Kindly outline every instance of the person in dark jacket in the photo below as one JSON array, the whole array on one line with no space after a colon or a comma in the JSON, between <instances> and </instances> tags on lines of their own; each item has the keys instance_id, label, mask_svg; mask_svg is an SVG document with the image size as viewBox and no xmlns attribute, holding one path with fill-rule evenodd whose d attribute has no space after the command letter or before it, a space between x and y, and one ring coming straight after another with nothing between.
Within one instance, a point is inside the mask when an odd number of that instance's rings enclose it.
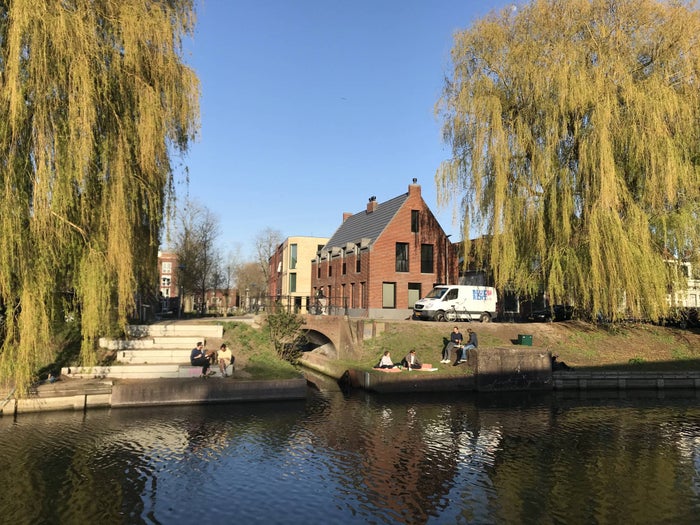
<instances>
[{"instance_id":1,"label":"person in dark jacket","mask_svg":"<svg viewBox=\"0 0 700 525\"><path fill-rule=\"evenodd\" d=\"M207 356L204 351L202 342L198 342L195 348L192 349L190 356L190 361L192 366L202 366L202 372L201 376L206 377L209 373L209 368L211 364L210 360ZM215 373L212 370L211 374Z\"/></svg>"},{"instance_id":2,"label":"person in dark jacket","mask_svg":"<svg viewBox=\"0 0 700 525\"><path fill-rule=\"evenodd\" d=\"M466 344L462 346L461 352L458 352L458 358L454 364L455 366L462 363L466 362L467 360L468 351L474 349L478 348L478 341L477 334L470 328L468 331L468 340Z\"/></svg>"},{"instance_id":3,"label":"person in dark jacket","mask_svg":"<svg viewBox=\"0 0 700 525\"><path fill-rule=\"evenodd\" d=\"M450 363L450 356L453 349L457 349L457 352L459 352L461 348L463 340L463 336L456 325L450 335L450 340L443 349L441 363ZM457 359L459 358L459 355L456 355Z\"/></svg>"}]
</instances>

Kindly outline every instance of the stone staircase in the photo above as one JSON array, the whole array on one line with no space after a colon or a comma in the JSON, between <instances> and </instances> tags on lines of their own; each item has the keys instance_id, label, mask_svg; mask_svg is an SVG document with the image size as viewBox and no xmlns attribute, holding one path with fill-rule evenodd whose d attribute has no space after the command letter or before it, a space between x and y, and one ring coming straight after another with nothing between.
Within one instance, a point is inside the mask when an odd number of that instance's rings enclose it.
<instances>
[{"instance_id":1,"label":"stone staircase","mask_svg":"<svg viewBox=\"0 0 700 525\"><path fill-rule=\"evenodd\" d=\"M211 324L197 324L169 323L149 325L130 325L127 329L127 339L114 339L100 338L99 347L117 352L114 364L105 366L83 367L65 367L60 371L64 377L85 379L98 378L143 379L152 378L178 378L199 377L202 367L192 367L189 363L190 351L198 341L209 342L211 347L216 347L223 336L223 326ZM217 365L211 368L217 376L222 376Z\"/></svg>"}]
</instances>

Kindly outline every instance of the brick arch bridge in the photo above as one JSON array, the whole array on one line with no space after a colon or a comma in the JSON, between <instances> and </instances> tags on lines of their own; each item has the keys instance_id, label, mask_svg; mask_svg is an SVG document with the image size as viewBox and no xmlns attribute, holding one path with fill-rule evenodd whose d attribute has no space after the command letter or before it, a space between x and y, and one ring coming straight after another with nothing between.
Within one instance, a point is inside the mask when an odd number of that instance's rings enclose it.
<instances>
[{"instance_id":1,"label":"brick arch bridge","mask_svg":"<svg viewBox=\"0 0 700 525\"><path fill-rule=\"evenodd\" d=\"M377 334L377 326L375 322L364 319L351 319L345 316L323 315L305 315L305 323L303 328L311 345L311 353L320 354L332 359L340 359L351 358L356 355L356 350L361 344L364 339L371 338Z\"/></svg>"}]
</instances>

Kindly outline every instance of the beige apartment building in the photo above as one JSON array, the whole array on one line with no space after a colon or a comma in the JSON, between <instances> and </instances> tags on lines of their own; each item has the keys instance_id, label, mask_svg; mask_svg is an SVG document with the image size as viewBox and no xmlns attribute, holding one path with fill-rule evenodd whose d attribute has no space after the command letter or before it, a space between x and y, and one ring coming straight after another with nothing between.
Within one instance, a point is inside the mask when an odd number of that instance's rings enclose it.
<instances>
[{"instance_id":1,"label":"beige apartment building","mask_svg":"<svg viewBox=\"0 0 700 525\"><path fill-rule=\"evenodd\" d=\"M268 293L271 299L291 308L296 312L303 313L307 312L311 290L311 265L319 250L325 246L329 239L325 237L291 236L283 241L269 260L269 270Z\"/></svg>"}]
</instances>

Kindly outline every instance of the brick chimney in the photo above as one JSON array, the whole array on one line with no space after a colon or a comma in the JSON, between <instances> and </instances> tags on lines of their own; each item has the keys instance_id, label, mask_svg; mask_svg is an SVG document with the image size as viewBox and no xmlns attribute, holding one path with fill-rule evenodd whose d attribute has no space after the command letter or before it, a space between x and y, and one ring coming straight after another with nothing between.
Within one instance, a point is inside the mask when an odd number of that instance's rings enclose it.
<instances>
[{"instance_id":1,"label":"brick chimney","mask_svg":"<svg viewBox=\"0 0 700 525\"><path fill-rule=\"evenodd\" d=\"M371 196L367 205L366 213L370 213L374 212L377 208L378 204L376 200L376 196Z\"/></svg>"},{"instance_id":2,"label":"brick chimney","mask_svg":"<svg viewBox=\"0 0 700 525\"><path fill-rule=\"evenodd\" d=\"M354 214L351 213L349 212L344 212L342 217L342 221L343 223Z\"/></svg>"},{"instance_id":3,"label":"brick chimney","mask_svg":"<svg viewBox=\"0 0 700 525\"><path fill-rule=\"evenodd\" d=\"M417 178L413 178L412 180L412 184L409 185L408 190L409 195L411 195L415 193L416 195L420 196L421 192L421 187L417 182Z\"/></svg>"}]
</instances>

